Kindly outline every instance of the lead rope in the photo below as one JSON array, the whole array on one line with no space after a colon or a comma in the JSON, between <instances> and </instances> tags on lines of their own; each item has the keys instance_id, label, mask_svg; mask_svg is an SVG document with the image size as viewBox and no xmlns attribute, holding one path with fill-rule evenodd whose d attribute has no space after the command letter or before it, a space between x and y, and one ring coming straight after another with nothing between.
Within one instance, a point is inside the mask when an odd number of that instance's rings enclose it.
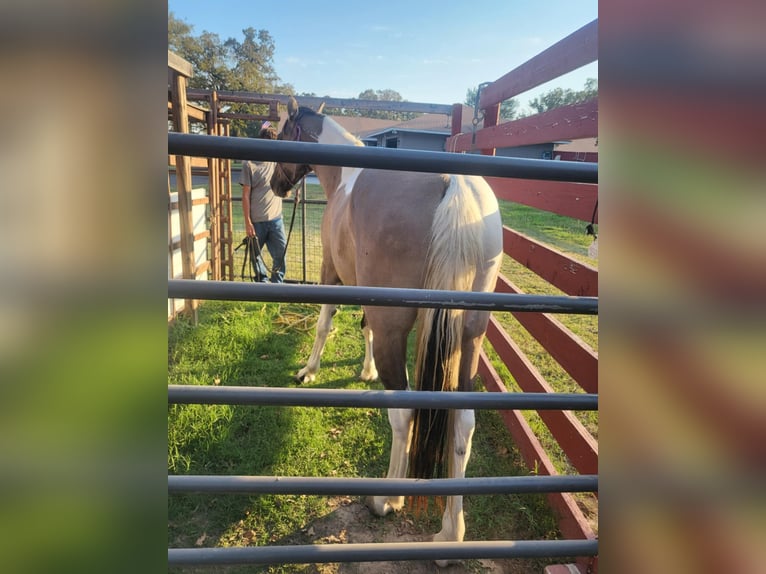
<instances>
[{"instance_id":1,"label":"lead rope","mask_svg":"<svg viewBox=\"0 0 766 574\"><path fill-rule=\"evenodd\" d=\"M245 236L240 244L234 249L237 251L244 246L245 248L243 263L241 269L241 278L244 282L248 278L254 282L261 282L260 270L253 262L253 253L260 254L260 248L257 237L252 237L252 238ZM245 275L245 268L249 262L250 272L249 277Z\"/></svg>"},{"instance_id":2,"label":"lead rope","mask_svg":"<svg viewBox=\"0 0 766 574\"><path fill-rule=\"evenodd\" d=\"M295 191L294 205L287 237L286 241L285 250L285 257L286 257L289 244L295 220L296 215L297 207L300 197L300 191L294 187Z\"/></svg>"},{"instance_id":3,"label":"lead rope","mask_svg":"<svg viewBox=\"0 0 766 574\"><path fill-rule=\"evenodd\" d=\"M594 240L598 238L594 228L595 222L595 218L597 213L598 207L598 199L595 204L590 224L586 225L586 235L594 235Z\"/></svg>"}]
</instances>

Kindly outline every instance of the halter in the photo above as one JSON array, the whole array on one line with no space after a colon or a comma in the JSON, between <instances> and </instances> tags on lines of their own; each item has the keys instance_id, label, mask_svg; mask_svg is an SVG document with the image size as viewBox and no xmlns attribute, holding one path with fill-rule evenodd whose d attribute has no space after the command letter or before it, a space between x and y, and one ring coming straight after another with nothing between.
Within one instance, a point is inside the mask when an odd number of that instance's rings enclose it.
<instances>
[{"instance_id":1,"label":"halter","mask_svg":"<svg viewBox=\"0 0 766 574\"><path fill-rule=\"evenodd\" d=\"M301 137L303 132L301 126L300 121L307 110L307 108L301 108L293 121L295 122L295 126L293 132L293 141L301 141ZM310 132L306 132L308 137L315 142L318 142L318 136Z\"/></svg>"},{"instance_id":2,"label":"halter","mask_svg":"<svg viewBox=\"0 0 766 574\"><path fill-rule=\"evenodd\" d=\"M294 188L297 183L305 176L301 176L294 178L296 179L291 178L287 172L284 168L279 162L275 162L275 166L280 170L285 178L290 184L290 189ZM297 168L295 173L296 177L299 170Z\"/></svg>"}]
</instances>

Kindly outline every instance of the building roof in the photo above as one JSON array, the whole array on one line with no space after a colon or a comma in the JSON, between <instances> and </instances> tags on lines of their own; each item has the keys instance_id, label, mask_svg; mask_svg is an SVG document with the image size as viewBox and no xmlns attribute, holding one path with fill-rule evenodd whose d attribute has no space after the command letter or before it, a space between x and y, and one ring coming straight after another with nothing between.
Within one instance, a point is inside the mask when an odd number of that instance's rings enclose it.
<instances>
[{"instance_id":1,"label":"building roof","mask_svg":"<svg viewBox=\"0 0 766 574\"><path fill-rule=\"evenodd\" d=\"M443 114L433 114L427 113L406 121L396 123L368 133L363 136L366 138L373 137L394 130L438 134L447 136L451 134L451 116ZM461 132L472 132L473 108L463 105L462 121Z\"/></svg>"}]
</instances>

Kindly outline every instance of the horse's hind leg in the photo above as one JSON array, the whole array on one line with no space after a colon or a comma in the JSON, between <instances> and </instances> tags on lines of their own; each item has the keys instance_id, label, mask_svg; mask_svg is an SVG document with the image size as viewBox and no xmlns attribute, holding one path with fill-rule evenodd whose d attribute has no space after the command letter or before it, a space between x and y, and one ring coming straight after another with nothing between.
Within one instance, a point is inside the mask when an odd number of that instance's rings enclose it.
<instances>
[{"instance_id":1,"label":"horse's hind leg","mask_svg":"<svg viewBox=\"0 0 766 574\"><path fill-rule=\"evenodd\" d=\"M375 381L378 377L378 373L375 364L373 350L373 333L366 320L366 316L363 314L361 325L363 332L365 343L365 354L362 372L360 376L363 381Z\"/></svg>"},{"instance_id":2,"label":"horse's hind leg","mask_svg":"<svg viewBox=\"0 0 766 574\"><path fill-rule=\"evenodd\" d=\"M449 473L449 478L464 478L467 464L470 457L472 438L475 426L474 410L455 410L453 414L453 451L451 455ZM442 530L434 536L434 541L462 541L465 533L465 528L462 496L449 496L442 519ZM441 567L446 566L451 561L443 560L436 560L437 565Z\"/></svg>"},{"instance_id":3,"label":"horse's hind leg","mask_svg":"<svg viewBox=\"0 0 766 574\"><path fill-rule=\"evenodd\" d=\"M327 338L332 326L332 318L336 309L336 305L324 304L321 307L319 317L316 328L316 335L311 354L305 367L297 373L296 378L299 383L314 381L317 373L320 367L320 360Z\"/></svg>"},{"instance_id":4,"label":"horse's hind leg","mask_svg":"<svg viewBox=\"0 0 766 574\"><path fill-rule=\"evenodd\" d=\"M489 319L489 313L468 311L465 315L459 381L459 391L466 392L473 390L473 383L477 370L480 350ZM472 439L475 427L475 411L468 409L452 411L451 450L449 454L449 478L464 478L467 465L471 452ZM434 536L434 541L463 541L465 528L462 496L449 496L442 519L442 530ZM436 564L442 568L453 561L437 559Z\"/></svg>"},{"instance_id":5,"label":"horse's hind leg","mask_svg":"<svg viewBox=\"0 0 766 574\"><path fill-rule=\"evenodd\" d=\"M395 308L391 309L366 310L369 326L375 334L375 342L374 353L380 380L387 390L408 390L406 362L407 336L415 320L416 309ZM413 409L388 409L388 416L392 431L392 438L389 468L387 478L405 478L407 470L412 429ZM377 496L369 498L367 502L374 514L382 516L392 511L401 509L404 504L404 496Z\"/></svg>"}]
</instances>

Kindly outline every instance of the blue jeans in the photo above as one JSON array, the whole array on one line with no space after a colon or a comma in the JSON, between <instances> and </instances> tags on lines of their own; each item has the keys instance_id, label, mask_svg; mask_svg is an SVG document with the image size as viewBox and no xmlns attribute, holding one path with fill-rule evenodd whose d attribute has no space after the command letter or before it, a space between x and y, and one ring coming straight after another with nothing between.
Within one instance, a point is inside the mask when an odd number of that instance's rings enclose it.
<instances>
[{"instance_id":1,"label":"blue jeans","mask_svg":"<svg viewBox=\"0 0 766 574\"><path fill-rule=\"evenodd\" d=\"M258 256L258 264L260 275L264 277L270 277L272 283L283 283L285 272L285 252L287 243L282 216L273 220L253 223L260 248L267 247L273 261L273 268L270 274L267 269L262 258Z\"/></svg>"}]
</instances>

